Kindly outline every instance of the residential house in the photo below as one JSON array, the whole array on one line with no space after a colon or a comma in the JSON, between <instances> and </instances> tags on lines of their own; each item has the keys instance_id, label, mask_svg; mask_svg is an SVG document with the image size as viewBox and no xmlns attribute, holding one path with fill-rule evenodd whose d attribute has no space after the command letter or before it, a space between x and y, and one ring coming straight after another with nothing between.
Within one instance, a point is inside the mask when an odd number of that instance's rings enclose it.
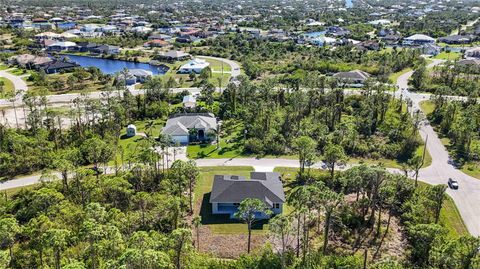
<instances>
[{"instance_id":1,"label":"residential house","mask_svg":"<svg viewBox=\"0 0 480 269\"><path fill-rule=\"evenodd\" d=\"M51 58L42 56L37 56L29 54L21 54L23 55L19 55L13 56L8 59L8 63L14 65L18 65L23 68L32 69L36 69L40 66L49 63L53 61Z\"/></svg>"},{"instance_id":2,"label":"residential house","mask_svg":"<svg viewBox=\"0 0 480 269\"><path fill-rule=\"evenodd\" d=\"M423 44L420 48L423 54L428 55L434 56L438 55L441 51L441 47L435 44L427 43L428 44Z\"/></svg>"},{"instance_id":3,"label":"residential house","mask_svg":"<svg viewBox=\"0 0 480 269\"><path fill-rule=\"evenodd\" d=\"M308 40L309 43L316 46L323 46L332 45L336 43L337 41L337 39L335 38L323 36L319 36Z\"/></svg>"},{"instance_id":4,"label":"residential house","mask_svg":"<svg viewBox=\"0 0 480 269\"><path fill-rule=\"evenodd\" d=\"M191 57L191 55L182 51L175 51L171 50L163 54L158 55L157 58L160 60L164 60L170 62L181 61L192 58Z\"/></svg>"},{"instance_id":5,"label":"residential house","mask_svg":"<svg viewBox=\"0 0 480 269\"><path fill-rule=\"evenodd\" d=\"M383 37L382 38L383 42L384 42L389 45L391 45L398 44L399 42L402 38L402 36L398 34L393 34L391 35L387 35Z\"/></svg>"},{"instance_id":6,"label":"residential house","mask_svg":"<svg viewBox=\"0 0 480 269\"><path fill-rule=\"evenodd\" d=\"M151 40L145 43L144 42L144 47L157 48L166 47L170 45L170 43L166 41L158 39L153 39L155 40Z\"/></svg>"},{"instance_id":7,"label":"residential house","mask_svg":"<svg viewBox=\"0 0 480 269\"><path fill-rule=\"evenodd\" d=\"M337 26L331 26L327 28L327 34L331 35L335 37L342 37L346 36L350 34L350 31L341 27Z\"/></svg>"},{"instance_id":8,"label":"residential house","mask_svg":"<svg viewBox=\"0 0 480 269\"><path fill-rule=\"evenodd\" d=\"M283 205L285 202L285 196L282 183L280 179L280 174L275 172L250 172L250 180L242 176L230 175L215 175L209 201L212 206L212 214L229 214L230 218L234 218L239 206L241 202L248 198L259 199L272 211L274 215L281 214L283 210ZM258 211L255 218L262 219L268 219L270 216Z\"/></svg>"},{"instance_id":9,"label":"residential house","mask_svg":"<svg viewBox=\"0 0 480 269\"><path fill-rule=\"evenodd\" d=\"M466 50L464 56L467 58L480 58L480 47L476 47L474 48L473 48Z\"/></svg>"},{"instance_id":10,"label":"residential house","mask_svg":"<svg viewBox=\"0 0 480 269\"><path fill-rule=\"evenodd\" d=\"M39 66L38 68L39 70L43 70L46 74L52 74L64 71L69 71L79 66L77 63L69 62L59 60L55 60L48 63Z\"/></svg>"},{"instance_id":11,"label":"residential house","mask_svg":"<svg viewBox=\"0 0 480 269\"><path fill-rule=\"evenodd\" d=\"M50 51L60 51L71 50L75 50L76 48L76 43L68 41L63 41L59 42L56 42L50 45L48 45L47 50Z\"/></svg>"},{"instance_id":12,"label":"residential house","mask_svg":"<svg viewBox=\"0 0 480 269\"><path fill-rule=\"evenodd\" d=\"M429 44L433 44L435 43L435 39L429 36L421 34L415 34L411 36L403 39L403 44L411 46Z\"/></svg>"},{"instance_id":13,"label":"residential house","mask_svg":"<svg viewBox=\"0 0 480 269\"><path fill-rule=\"evenodd\" d=\"M184 114L176 114L167 120L165 127L161 131L162 135L167 136L171 138L173 142L181 144L187 144L191 142L198 141L205 142L211 140L209 135L217 130L217 121L213 114L209 113L186 113Z\"/></svg>"},{"instance_id":14,"label":"residential house","mask_svg":"<svg viewBox=\"0 0 480 269\"><path fill-rule=\"evenodd\" d=\"M343 72L339 72L333 75L333 77L338 79L339 80L344 82L350 86L351 87L362 87L364 83L371 76L368 73L360 70L352 70L354 71Z\"/></svg>"},{"instance_id":15,"label":"residential house","mask_svg":"<svg viewBox=\"0 0 480 269\"><path fill-rule=\"evenodd\" d=\"M98 54L117 54L120 52L120 48L118 46L106 45L99 45L90 49L90 52Z\"/></svg>"},{"instance_id":16,"label":"residential house","mask_svg":"<svg viewBox=\"0 0 480 269\"><path fill-rule=\"evenodd\" d=\"M444 43L451 44L467 44L472 42L473 40L474 42L474 36L472 35L450 35L452 36L448 36L439 38L439 41Z\"/></svg>"},{"instance_id":17,"label":"residential house","mask_svg":"<svg viewBox=\"0 0 480 269\"><path fill-rule=\"evenodd\" d=\"M196 99L195 97L191 95L186 95L188 96L184 96L183 99L182 103L184 108L195 108L196 106Z\"/></svg>"},{"instance_id":18,"label":"residential house","mask_svg":"<svg viewBox=\"0 0 480 269\"><path fill-rule=\"evenodd\" d=\"M186 63L187 64L182 65L178 71L178 73L184 74L188 74L193 72L198 74L202 72L201 71L210 65L206 60L195 58Z\"/></svg>"},{"instance_id":19,"label":"residential house","mask_svg":"<svg viewBox=\"0 0 480 269\"><path fill-rule=\"evenodd\" d=\"M364 41L357 44L355 44L355 47L360 50L374 50L376 51L380 49L380 45L377 41L373 40L366 40L368 41Z\"/></svg>"},{"instance_id":20,"label":"residential house","mask_svg":"<svg viewBox=\"0 0 480 269\"><path fill-rule=\"evenodd\" d=\"M471 67L480 67L480 59L472 58L468 58L470 59L464 59L457 62L457 65L466 67L470 66Z\"/></svg>"},{"instance_id":21,"label":"residential house","mask_svg":"<svg viewBox=\"0 0 480 269\"><path fill-rule=\"evenodd\" d=\"M136 83L143 83L149 78L153 76L153 72L148 70L140 69L130 69L128 72L128 73L136 78Z\"/></svg>"}]
</instances>

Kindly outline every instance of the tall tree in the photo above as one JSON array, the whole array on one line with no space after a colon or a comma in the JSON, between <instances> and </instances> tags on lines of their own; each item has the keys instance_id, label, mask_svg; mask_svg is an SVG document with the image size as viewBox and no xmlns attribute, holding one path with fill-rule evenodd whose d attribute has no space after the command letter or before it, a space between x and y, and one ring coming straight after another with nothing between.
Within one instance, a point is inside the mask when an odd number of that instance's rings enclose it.
<instances>
[{"instance_id":1,"label":"tall tree","mask_svg":"<svg viewBox=\"0 0 480 269\"><path fill-rule=\"evenodd\" d=\"M250 253L251 247L251 238L252 226L257 219L256 215L261 214L270 215L272 212L265 204L264 202L258 199L252 198L247 198L241 202L238 208L238 211L234 214L235 218L239 219L243 221L247 224L248 232L247 253Z\"/></svg>"},{"instance_id":2,"label":"tall tree","mask_svg":"<svg viewBox=\"0 0 480 269\"><path fill-rule=\"evenodd\" d=\"M292 221L291 217L284 215L278 215L269 220L269 231L280 241L281 247L279 251L281 258L281 268L284 269L286 268L285 254L288 246L292 240L291 236L292 228Z\"/></svg>"},{"instance_id":3,"label":"tall tree","mask_svg":"<svg viewBox=\"0 0 480 269\"><path fill-rule=\"evenodd\" d=\"M300 176L302 176L306 167L310 167L314 162L316 157L316 148L317 144L316 143L312 138L306 136L302 136L294 140L293 145L298 155L299 160L300 164L300 171L299 169Z\"/></svg>"}]
</instances>

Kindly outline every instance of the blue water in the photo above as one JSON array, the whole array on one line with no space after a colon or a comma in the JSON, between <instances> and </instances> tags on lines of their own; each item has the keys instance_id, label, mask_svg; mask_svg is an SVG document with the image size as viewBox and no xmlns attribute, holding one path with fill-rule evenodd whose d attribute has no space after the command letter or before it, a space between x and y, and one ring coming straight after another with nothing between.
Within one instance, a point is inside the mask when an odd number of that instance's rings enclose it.
<instances>
[{"instance_id":1,"label":"blue water","mask_svg":"<svg viewBox=\"0 0 480 269\"><path fill-rule=\"evenodd\" d=\"M345 0L345 4L346 8L352 8L353 7L353 3L352 0Z\"/></svg>"},{"instance_id":2,"label":"blue water","mask_svg":"<svg viewBox=\"0 0 480 269\"><path fill-rule=\"evenodd\" d=\"M307 38L313 38L311 39L316 38L322 36L324 36L325 35L327 31L319 31L315 32L312 32L306 33L303 35Z\"/></svg>"},{"instance_id":3,"label":"blue water","mask_svg":"<svg viewBox=\"0 0 480 269\"><path fill-rule=\"evenodd\" d=\"M130 69L142 69L152 71L154 75L163 75L168 71L168 67L164 66L154 66L147 63L139 63L127 61L120 60L106 59L83 56L73 55L69 55L65 57L67 57L71 60L77 63L83 67L96 67L100 69L103 73L108 74L114 74L121 71L125 68Z\"/></svg>"}]
</instances>

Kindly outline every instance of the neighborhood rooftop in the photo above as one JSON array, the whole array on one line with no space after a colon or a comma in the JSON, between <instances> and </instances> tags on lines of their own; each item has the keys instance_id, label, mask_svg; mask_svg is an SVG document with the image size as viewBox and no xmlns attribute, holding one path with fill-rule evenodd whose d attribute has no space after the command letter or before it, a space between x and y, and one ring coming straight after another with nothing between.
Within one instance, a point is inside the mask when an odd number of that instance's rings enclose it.
<instances>
[{"instance_id":1,"label":"neighborhood rooftop","mask_svg":"<svg viewBox=\"0 0 480 269\"><path fill-rule=\"evenodd\" d=\"M242 176L226 175L215 175L210 200L211 203L223 203L227 202L232 203L239 203L247 198L256 198L266 202L269 206L273 206L274 203L281 203L285 202L285 196L279 174L275 172L251 172L249 180Z\"/></svg>"}]
</instances>

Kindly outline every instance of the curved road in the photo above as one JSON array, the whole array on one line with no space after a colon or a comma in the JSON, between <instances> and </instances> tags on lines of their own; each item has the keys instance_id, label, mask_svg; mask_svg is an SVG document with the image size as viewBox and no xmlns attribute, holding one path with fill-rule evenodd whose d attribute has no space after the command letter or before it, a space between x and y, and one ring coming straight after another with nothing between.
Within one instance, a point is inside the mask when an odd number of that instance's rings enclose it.
<instances>
[{"instance_id":1,"label":"curved road","mask_svg":"<svg viewBox=\"0 0 480 269\"><path fill-rule=\"evenodd\" d=\"M459 183L459 190L447 189L447 193L452 197L470 233L475 236L480 236L480 180L470 176L455 168L449 161L449 156L448 152L436 133L426 120L426 124L422 124L420 128L420 135L424 141L428 135L427 149L432 157L432 163L430 166L420 170L419 175L419 180L423 181L430 184L447 184L448 178L455 178ZM408 91L408 79L413 75L413 70L400 76L397 81L397 85L399 89L403 89L402 94L412 100L412 111L421 110L420 102L428 100L429 95L413 93ZM431 67L442 63L442 60L436 60L428 66ZM464 99L460 98L451 97L451 99Z\"/></svg>"},{"instance_id":2,"label":"curved road","mask_svg":"<svg viewBox=\"0 0 480 269\"><path fill-rule=\"evenodd\" d=\"M81 95L78 93L74 93L70 94L66 94L52 95L47 96L48 102L50 104L66 104L72 102L74 99L79 97ZM16 76L4 71L0 71L0 77L5 77L13 82L17 91L22 92L27 91L27 86L25 82L20 77ZM217 57L207 56L198 56L206 59L210 59L222 61L231 67L231 77L238 77L241 73L239 64L231 60ZM171 91L175 93L181 92L187 90L194 94L200 92L200 88L175 88ZM101 98L101 92L92 92L87 94L88 98L97 99ZM7 99L0 99L0 107L11 107L11 102ZM142 90L135 90L134 87L130 87L129 89L133 95L143 94L145 92ZM17 98L18 105L22 103L22 99L20 95Z\"/></svg>"},{"instance_id":3,"label":"curved road","mask_svg":"<svg viewBox=\"0 0 480 269\"><path fill-rule=\"evenodd\" d=\"M419 180L423 181L430 184L446 184L449 177L457 179L460 186L458 190L454 190L448 189L447 192L453 199L470 233L475 236L480 236L480 180L467 175L457 169L450 164L448 152L441 142L433 128L428 124L422 124L420 128L420 134L424 140L428 135L427 149L432 157L432 165L419 171ZM245 158L235 158L233 159L201 159L196 161L198 166L252 166L258 171L271 171L275 167L279 166L290 167L299 167L298 160L288 159L267 159ZM419 103L427 99L428 95L412 93L408 91L408 80L414 72L410 71L402 75L398 78L397 85L402 91L396 94L402 94L412 100L413 110L420 109ZM30 185L40 182L40 175L33 175L0 183L0 190ZM430 66L439 65L442 61L435 60ZM322 163L320 162L313 165L314 168L321 168ZM232 67L232 72L235 68L236 67Z\"/></svg>"},{"instance_id":4,"label":"curved road","mask_svg":"<svg viewBox=\"0 0 480 269\"><path fill-rule=\"evenodd\" d=\"M7 72L8 70L9 69L0 71L0 77L3 77L11 81L12 81L13 84L16 92L21 93L25 92L28 88L26 83L22 78L21 76L17 76Z\"/></svg>"}]
</instances>

